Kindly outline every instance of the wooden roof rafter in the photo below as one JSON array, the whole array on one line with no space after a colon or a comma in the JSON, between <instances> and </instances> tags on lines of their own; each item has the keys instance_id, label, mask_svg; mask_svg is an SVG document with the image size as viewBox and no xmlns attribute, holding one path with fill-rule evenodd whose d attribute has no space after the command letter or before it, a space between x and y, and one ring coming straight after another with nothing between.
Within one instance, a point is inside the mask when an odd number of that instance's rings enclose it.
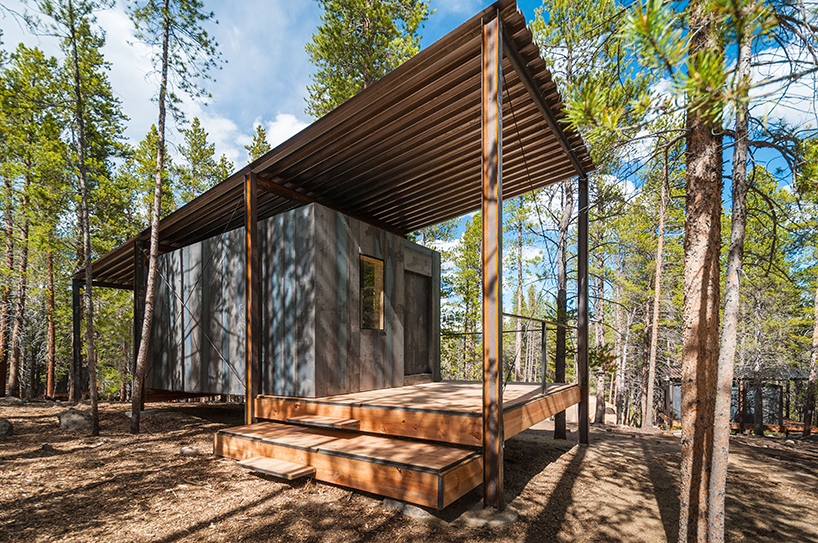
<instances>
[{"instance_id":1,"label":"wooden roof rafter","mask_svg":"<svg viewBox=\"0 0 818 543\"><path fill-rule=\"evenodd\" d=\"M243 187L246 173L256 173L259 189L257 203L260 220L313 201L394 233L403 234L480 209L480 100L482 21L500 14L503 31L503 116L512 120L508 98L513 104L514 119L503 126L504 167L503 174L503 198L509 198L592 171L594 166L580 136L565 124L561 98L514 0L499 0L339 107L216 186L163 219L160 224L161 253L180 248L244 225ZM94 279L122 285L134 284L133 248L135 238L148 242L149 229L94 262Z\"/></svg>"}]
</instances>

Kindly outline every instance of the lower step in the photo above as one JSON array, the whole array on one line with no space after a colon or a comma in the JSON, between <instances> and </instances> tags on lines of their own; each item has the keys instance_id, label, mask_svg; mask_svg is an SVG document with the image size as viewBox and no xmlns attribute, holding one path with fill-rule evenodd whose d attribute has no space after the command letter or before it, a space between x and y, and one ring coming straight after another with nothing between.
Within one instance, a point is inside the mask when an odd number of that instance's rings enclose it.
<instances>
[{"instance_id":1,"label":"lower step","mask_svg":"<svg viewBox=\"0 0 818 543\"><path fill-rule=\"evenodd\" d=\"M467 448L338 430L306 427L272 422L263 422L219 431L214 437L214 451L216 455L242 460L261 456L298 465L309 465L315 468L314 479L438 509L442 509L477 486L482 482L482 457L479 451Z\"/></svg>"},{"instance_id":2,"label":"lower step","mask_svg":"<svg viewBox=\"0 0 818 543\"><path fill-rule=\"evenodd\" d=\"M305 415L288 418L287 423L323 428L349 430L358 430L360 423L357 419L349 419L312 415Z\"/></svg>"},{"instance_id":3,"label":"lower step","mask_svg":"<svg viewBox=\"0 0 818 543\"><path fill-rule=\"evenodd\" d=\"M238 462L239 465L245 468L288 480L295 480L300 478L313 476L316 471L314 467L262 456L258 456Z\"/></svg>"}]
</instances>

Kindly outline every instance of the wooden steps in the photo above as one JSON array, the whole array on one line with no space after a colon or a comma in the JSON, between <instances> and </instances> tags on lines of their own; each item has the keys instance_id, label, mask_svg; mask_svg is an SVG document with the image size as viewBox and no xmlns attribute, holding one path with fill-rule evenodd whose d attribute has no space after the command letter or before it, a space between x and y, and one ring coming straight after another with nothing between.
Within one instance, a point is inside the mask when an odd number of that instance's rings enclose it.
<instances>
[{"instance_id":1,"label":"wooden steps","mask_svg":"<svg viewBox=\"0 0 818 543\"><path fill-rule=\"evenodd\" d=\"M319 416L315 415L301 415L303 416L290 417L285 421L291 424L321 428L348 430L358 430L360 422L354 419Z\"/></svg>"},{"instance_id":2,"label":"wooden steps","mask_svg":"<svg viewBox=\"0 0 818 543\"><path fill-rule=\"evenodd\" d=\"M308 466L262 456L258 456L247 459L238 462L238 465L248 469L260 472L283 479L292 480L315 475L315 467Z\"/></svg>"},{"instance_id":3,"label":"wooden steps","mask_svg":"<svg viewBox=\"0 0 818 543\"><path fill-rule=\"evenodd\" d=\"M315 480L332 483L424 506L442 509L478 485L482 482L482 460L480 451L465 448L348 431L299 426L274 422L263 422L255 424L218 431L214 440L214 454L244 461L263 457L296 465L313 467Z\"/></svg>"}]
</instances>

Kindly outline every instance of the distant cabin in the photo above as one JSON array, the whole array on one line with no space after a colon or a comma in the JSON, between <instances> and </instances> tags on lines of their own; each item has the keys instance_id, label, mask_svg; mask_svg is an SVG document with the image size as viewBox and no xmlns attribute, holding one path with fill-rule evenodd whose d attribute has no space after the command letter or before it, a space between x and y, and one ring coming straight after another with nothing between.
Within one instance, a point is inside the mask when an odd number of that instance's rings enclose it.
<instances>
[{"instance_id":1,"label":"distant cabin","mask_svg":"<svg viewBox=\"0 0 818 543\"><path fill-rule=\"evenodd\" d=\"M314 398L440 380L440 253L317 204L310 204L258 221L259 242L261 330L260 393ZM244 227L224 233L160 256L157 288L145 385L148 389L214 395L244 395L246 378Z\"/></svg>"}]
</instances>

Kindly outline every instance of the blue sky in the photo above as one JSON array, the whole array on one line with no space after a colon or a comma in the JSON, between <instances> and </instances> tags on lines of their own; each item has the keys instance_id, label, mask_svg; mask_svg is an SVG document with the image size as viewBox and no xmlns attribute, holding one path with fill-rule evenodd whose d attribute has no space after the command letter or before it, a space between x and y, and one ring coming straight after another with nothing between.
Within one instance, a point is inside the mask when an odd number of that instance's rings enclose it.
<instances>
[{"instance_id":1,"label":"blue sky","mask_svg":"<svg viewBox=\"0 0 818 543\"><path fill-rule=\"evenodd\" d=\"M213 94L207 105L187 99L182 108L188 119L198 116L217 148L217 154L225 153L239 168L247 162L244 146L250 142L255 123L261 123L268 129L270 144L276 145L306 126L312 119L304 112L306 91L312 67L303 48L320 22L321 7L313 0L240 0L225 2L205 0L206 8L214 11L219 24L207 28L216 38L225 63L206 88ZM150 101L156 88L149 57L151 52L135 39L132 25L127 16L124 3L120 1L115 8L97 13L99 26L105 31L107 42L103 52L111 65L110 80L129 118L126 134L133 145L141 140L157 117L156 105ZM422 45L426 47L491 3L487 0L432 0L431 7L436 10L422 30ZM3 48L12 49L20 42L43 49L49 54L59 56L56 41L31 35L8 13L0 21L3 32ZM518 5L529 22L534 16L534 11L541 1L522 1ZM18 0L6 0L4 6L21 12L25 9ZM171 146L181 140L177 132L168 135Z\"/></svg>"}]
</instances>

